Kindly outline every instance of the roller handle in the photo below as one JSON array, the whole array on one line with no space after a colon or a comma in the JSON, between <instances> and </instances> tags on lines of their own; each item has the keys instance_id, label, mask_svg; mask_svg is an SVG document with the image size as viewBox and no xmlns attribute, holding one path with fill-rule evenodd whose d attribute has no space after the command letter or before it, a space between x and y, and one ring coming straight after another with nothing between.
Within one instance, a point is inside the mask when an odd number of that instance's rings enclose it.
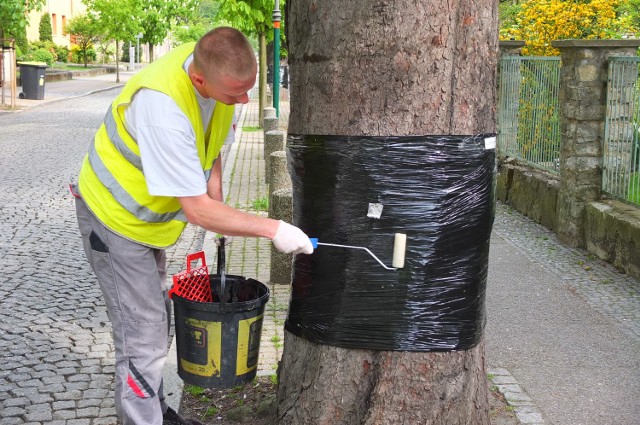
<instances>
[{"instance_id":1,"label":"roller handle","mask_svg":"<svg viewBox=\"0 0 640 425\"><path fill-rule=\"evenodd\" d=\"M392 267L385 265L375 254L365 247L345 245L328 243L320 243L317 238L310 238L313 248L316 249L318 245L322 245L352 249L358 249L366 251L370 255L383 267L388 270L396 270L404 267L406 246L406 234L395 233L394 240L393 262Z\"/></svg>"}]
</instances>

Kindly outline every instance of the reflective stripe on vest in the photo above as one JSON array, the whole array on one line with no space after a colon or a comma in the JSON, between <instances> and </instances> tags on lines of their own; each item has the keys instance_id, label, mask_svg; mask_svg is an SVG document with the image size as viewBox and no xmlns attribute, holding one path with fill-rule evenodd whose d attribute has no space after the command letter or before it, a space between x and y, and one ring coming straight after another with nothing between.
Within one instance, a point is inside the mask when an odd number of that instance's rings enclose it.
<instances>
[{"instance_id":1,"label":"reflective stripe on vest","mask_svg":"<svg viewBox=\"0 0 640 425\"><path fill-rule=\"evenodd\" d=\"M118 133L117 126L111 108L109 108L104 119L104 124L108 135L113 144L120 153L136 168L141 171L143 170L141 158L131 150ZM90 148L94 149L94 142Z\"/></svg>"},{"instance_id":2,"label":"reflective stripe on vest","mask_svg":"<svg viewBox=\"0 0 640 425\"><path fill-rule=\"evenodd\" d=\"M105 186L120 205L140 220L151 223L157 223L168 222L172 220L178 220L186 223L187 219L182 210L174 212L160 213L155 212L144 206L139 204L118 182L106 167L95 149L95 141L92 141L89 149L88 156L89 162L94 172L99 179Z\"/></svg>"}]
</instances>

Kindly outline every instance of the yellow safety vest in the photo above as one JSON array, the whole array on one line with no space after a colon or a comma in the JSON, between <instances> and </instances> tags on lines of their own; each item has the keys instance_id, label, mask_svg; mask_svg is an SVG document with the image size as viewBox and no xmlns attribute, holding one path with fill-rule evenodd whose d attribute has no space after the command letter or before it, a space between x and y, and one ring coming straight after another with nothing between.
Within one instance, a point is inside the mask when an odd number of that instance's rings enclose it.
<instances>
[{"instance_id":1,"label":"yellow safety vest","mask_svg":"<svg viewBox=\"0 0 640 425\"><path fill-rule=\"evenodd\" d=\"M149 194L142 167L139 148L136 141L129 135L124 124L124 112L136 92L142 88L149 88L170 96L190 121L196 137L195 143L202 168L207 177L229 131L234 113L234 106L217 102L208 129L204 129L194 87L183 67L184 62L193 51L195 43L188 43L171 51L132 77L112 104L84 159L79 176L79 191L87 206L105 226L124 237L148 246L162 248L170 246L176 242L188 222L176 197L153 196Z\"/></svg>"}]
</instances>

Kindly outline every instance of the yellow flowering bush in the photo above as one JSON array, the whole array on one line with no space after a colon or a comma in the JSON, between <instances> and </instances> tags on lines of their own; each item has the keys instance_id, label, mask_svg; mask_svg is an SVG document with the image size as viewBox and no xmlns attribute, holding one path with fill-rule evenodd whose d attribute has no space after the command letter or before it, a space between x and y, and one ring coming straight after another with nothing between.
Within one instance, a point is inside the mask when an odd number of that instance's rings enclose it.
<instances>
[{"instance_id":1,"label":"yellow flowering bush","mask_svg":"<svg viewBox=\"0 0 640 425\"><path fill-rule=\"evenodd\" d=\"M522 50L523 55L534 55L553 56L559 54L558 50L551 46L551 41L565 39L598 39L611 37L620 27L621 23L616 12L622 0L525 0L517 17L518 25L506 33L501 34L503 38L507 37L525 41L526 45Z\"/></svg>"}]
</instances>

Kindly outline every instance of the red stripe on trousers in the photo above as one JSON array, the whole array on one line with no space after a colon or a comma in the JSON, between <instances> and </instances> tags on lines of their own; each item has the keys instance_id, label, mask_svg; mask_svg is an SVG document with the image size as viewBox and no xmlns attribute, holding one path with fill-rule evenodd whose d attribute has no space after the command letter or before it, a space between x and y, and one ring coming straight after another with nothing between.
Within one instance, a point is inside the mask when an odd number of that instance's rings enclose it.
<instances>
[{"instance_id":1,"label":"red stripe on trousers","mask_svg":"<svg viewBox=\"0 0 640 425\"><path fill-rule=\"evenodd\" d=\"M127 382L130 387L138 397L144 398L146 397L144 393L139 387L134 380L131 375L128 375L128 377Z\"/></svg>"}]
</instances>

